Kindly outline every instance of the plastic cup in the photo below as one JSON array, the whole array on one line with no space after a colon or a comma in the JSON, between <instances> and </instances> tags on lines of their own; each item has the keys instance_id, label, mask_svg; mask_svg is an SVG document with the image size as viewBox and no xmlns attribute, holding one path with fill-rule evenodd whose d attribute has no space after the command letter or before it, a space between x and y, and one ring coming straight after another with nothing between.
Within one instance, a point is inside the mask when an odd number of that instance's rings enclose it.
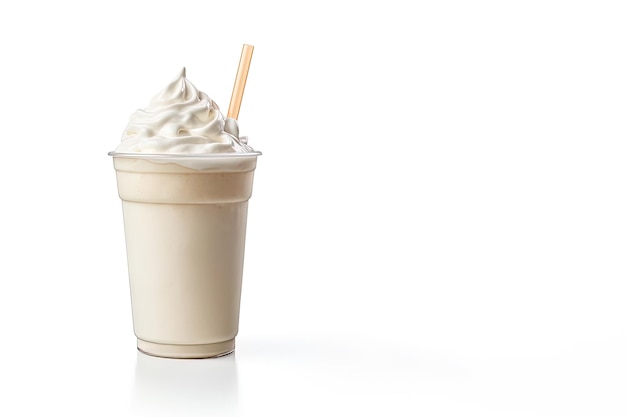
<instances>
[{"instance_id":1,"label":"plastic cup","mask_svg":"<svg viewBox=\"0 0 626 417\"><path fill-rule=\"evenodd\" d=\"M248 203L252 191L253 179L258 153L199 155L166 155L126 154L111 152L116 172L119 195L122 201L134 330L139 350L149 355L172 358L204 358L221 356L233 352L238 329Z\"/></svg>"}]
</instances>

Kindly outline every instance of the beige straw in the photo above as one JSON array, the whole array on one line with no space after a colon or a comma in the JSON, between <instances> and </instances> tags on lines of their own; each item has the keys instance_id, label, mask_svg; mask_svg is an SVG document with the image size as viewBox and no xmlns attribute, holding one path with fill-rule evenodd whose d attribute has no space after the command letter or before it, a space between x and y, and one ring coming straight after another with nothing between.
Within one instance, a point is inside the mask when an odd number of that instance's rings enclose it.
<instances>
[{"instance_id":1,"label":"beige straw","mask_svg":"<svg viewBox=\"0 0 626 417\"><path fill-rule=\"evenodd\" d=\"M235 81L228 112L228 117L231 118L237 119L239 114L242 99L247 78L249 68L254 48L255 46L244 44Z\"/></svg>"}]
</instances>

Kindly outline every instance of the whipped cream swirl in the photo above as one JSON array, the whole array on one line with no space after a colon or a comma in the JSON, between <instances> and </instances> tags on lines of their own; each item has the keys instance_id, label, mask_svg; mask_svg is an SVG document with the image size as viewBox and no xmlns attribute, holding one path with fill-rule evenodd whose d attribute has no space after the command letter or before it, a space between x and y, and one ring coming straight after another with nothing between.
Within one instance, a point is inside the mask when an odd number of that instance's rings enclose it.
<instances>
[{"instance_id":1,"label":"whipped cream swirl","mask_svg":"<svg viewBox=\"0 0 626 417\"><path fill-rule=\"evenodd\" d=\"M255 151L246 144L247 138L243 137L239 138L237 121L233 119L225 119L216 103L186 79L186 72L184 67L179 76L157 95L152 100L146 108L133 113L123 134L122 141L115 151L119 153L182 154L246 153Z\"/></svg>"}]
</instances>

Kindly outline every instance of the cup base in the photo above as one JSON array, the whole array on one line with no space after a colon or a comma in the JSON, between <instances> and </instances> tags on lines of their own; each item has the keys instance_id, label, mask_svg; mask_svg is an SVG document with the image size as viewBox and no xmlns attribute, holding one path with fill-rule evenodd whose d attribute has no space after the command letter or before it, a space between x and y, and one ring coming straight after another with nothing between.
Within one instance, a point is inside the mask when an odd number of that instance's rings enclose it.
<instances>
[{"instance_id":1,"label":"cup base","mask_svg":"<svg viewBox=\"0 0 626 417\"><path fill-rule=\"evenodd\" d=\"M211 344L197 345L184 345L162 344L145 341L137 338L137 347L139 351L145 354L158 357L182 359L193 359L214 358L224 356L233 352L235 348L235 340L234 338L229 341Z\"/></svg>"}]
</instances>

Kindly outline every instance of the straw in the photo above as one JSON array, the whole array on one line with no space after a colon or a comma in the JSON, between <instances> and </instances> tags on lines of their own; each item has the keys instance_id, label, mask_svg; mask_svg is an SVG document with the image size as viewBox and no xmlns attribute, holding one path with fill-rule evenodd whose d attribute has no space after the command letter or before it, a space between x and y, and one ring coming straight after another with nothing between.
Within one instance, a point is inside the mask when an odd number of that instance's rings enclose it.
<instances>
[{"instance_id":1,"label":"straw","mask_svg":"<svg viewBox=\"0 0 626 417\"><path fill-rule=\"evenodd\" d=\"M238 69L230 103L227 117L237 119L239 114L242 99L247 78L249 68L254 48L255 46L244 44L243 47Z\"/></svg>"}]
</instances>

